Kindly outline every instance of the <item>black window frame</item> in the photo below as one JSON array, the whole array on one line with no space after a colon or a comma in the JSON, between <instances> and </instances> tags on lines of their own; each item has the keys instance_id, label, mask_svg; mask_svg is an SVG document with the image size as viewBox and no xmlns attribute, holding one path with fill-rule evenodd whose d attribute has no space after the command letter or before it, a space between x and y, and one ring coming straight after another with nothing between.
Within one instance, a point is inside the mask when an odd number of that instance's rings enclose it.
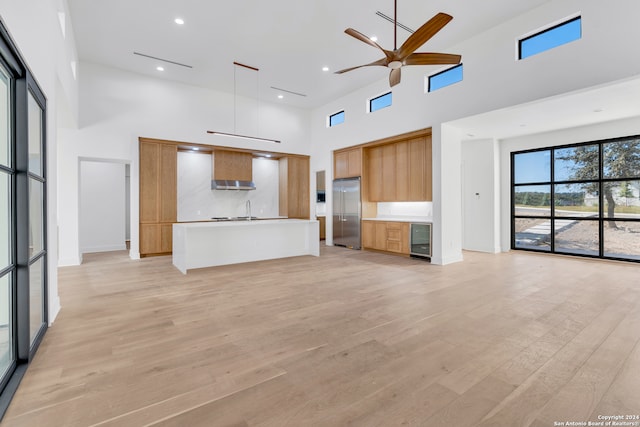
<instances>
[{"instance_id":1,"label":"black window frame","mask_svg":"<svg viewBox=\"0 0 640 427\"><path fill-rule=\"evenodd\" d=\"M368 102L368 108L367 112L372 113L392 106L392 92L391 90L382 94L369 99ZM373 103L377 100L387 96L390 96L390 102L389 104L374 110L373 107Z\"/></svg>"},{"instance_id":2,"label":"black window frame","mask_svg":"<svg viewBox=\"0 0 640 427\"><path fill-rule=\"evenodd\" d=\"M518 40L518 61L523 60L541 53L555 48L578 40L582 38L582 22L581 23L581 34L580 38L566 42L560 45L554 47L523 58L522 55L522 44L527 41L531 39L571 23L578 20L582 21L582 15L579 15L574 17L567 19L559 23L543 29L533 34L527 36Z\"/></svg>"},{"instance_id":3,"label":"black window frame","mask_svg":"<svg viewBox=\"0 0 640 427\"><path fill-rule=\"evenodd\" d=\"M0 419L3 417L16 391L48 328L48 264L47 213L48 209L47 172L47 99L23 58L5 26L0 18L0 60L5 68L11 75L11 127L10 142L12 149L10 154L12 163L11 172L13 178L11 184L10 217L13 224L10 239L13 266L2 271L10 270L13 277L12 283L11 316L14 347L13 362L9 371L0 381ZM30 258L29 249L29 178L34 178L43 183L42 194L42 250ZM42 111L40 126L41 171L39 176L29 171L28 97L30 93ZM30 326L30 276L29 267L42 259L42 290L41 299L42 321L32 341Z\"/></svg>"},{"instance_id":4,"label":"black window frame","mask_svg":"<svg viewBox=\"0 0 640 427\"><path fill-rule=\"evenodd\" d=\"M452 71L457 68L461 68L464 70L462 61L461 63L457 64L453 66L438 72L427 76L427 94L435 91L461 82L463 79L435 89L431 90L431 79ZM463 70L463 76L464 72Z\"/></svg>"},{"instance_id":5,"label":"black window frame","mask_svg":"<svg viewBox=\"0 0 640 427\"><path fill-rule=\"evenodd\" d=\"M328 118L328 127L334 127L340 124L343 124L345 120L344 117L342 122L334 124L332 123L332 119L337 116L341 114L344 116L342 117L346 116L345 114L345 110L341 110L339 111L329 115Z\"/></svg>"},{"instance_id":6,"label":"black window frame","mask_svg":"<svg viewBox=\"0 0 640 427\"><path fill-rule=\"evenodd\" d=\"M624 223L631 223L640 224L640 218L630 218L610 217L605 215L605 209L603 185L609 183L618 183L640 180L640 176L610 178L604 177L604 148L607 144L625 141L640 140L640 134L606 139L516 151L510 153L510 228L511 234L510 245L512 250L517 250L562 255L640 263L640 259L629 257L605 256L605 224L612 221ZM555 221L559 220L592 221L598 223L598 254L595 255L556 250L555 237ZM555 151L560 150L594 145L598 145L598 178L555 180ZM588 184L597 183L598 193L598 216L594 218L566 215L556 215L556 198L555 189L557 185ZM520 154L540 152L550 151L550 172L549 181L529 182L516 183L515 157ZM520 247L516 245L516 219L548 219L550 223L550 241L549 250ZM517 187L537 186L548 185L550 189L550 215L516 215L516 191Z\"/></svg>"}]
</instances>

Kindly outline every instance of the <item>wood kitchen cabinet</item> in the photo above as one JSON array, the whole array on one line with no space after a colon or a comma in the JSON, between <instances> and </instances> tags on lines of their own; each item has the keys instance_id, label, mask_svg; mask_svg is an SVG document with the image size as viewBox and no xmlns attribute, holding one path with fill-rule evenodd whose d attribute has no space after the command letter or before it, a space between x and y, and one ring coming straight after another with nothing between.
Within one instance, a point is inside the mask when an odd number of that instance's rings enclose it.
<instances>
[{"instance_id":1,"label":"wood kitchen cabinet","mask_svg":"<svg viewBox=\"0 0 640 427\"><path fill-rule=\"evenodd\" d=\"M334 153L334 178L337 179L341 178L360 177L362 174L362 147L359 147L354 148L339 150Z\"/></svg>"},{"instance_id":2,"label":"wood kitchen cabinet","mask_svg":"<svg viewBox=\"0 0 640 427\"><path fill-rule=\"evenodd\" d=\"M279 215L291 218L310 219L310 210L309 157L305 156L288 155L279 159Z\"/></svg>"},{"instance_id":3,"label":"wood kitchen cabinet","mask_svg":"<svg viewBox=\"0 0 640 427\"><path fill-rule=\"evenodd\" d=\"M396 144L389 144L382 146L382 170L380 171L382 174L382 201L396 201L397 166L396 165L397 158L396 153Z\"/></svg>"},{"instance_id":4,"label":"wood kitchen cabinet","mask_svg":"<svg viewBox=\"0 0 640 427\"><path fill-rule=\"evenodd\" d=\"M139 145L140 173L139 222L139 250L141 256L168 254L172 252L172 224L177 221L177 146L173 144L164 144L160 142L154 142L141 139Z\"/></svg>"},{"instance_id":5,"label":"wood kitchen cabinet","mask_svg":"<svg viewBox=\"0 0 640 427\"><path fill-rule=\"evenodd\" d=\"M410 182L411 176L409 164L410 164L410 157L409 142L405 141L395 143L396 149L396 201L412 201L412 195L410 187Z\"/></svg>"},{"instance_id":6,"label":"wood kitchen cabinet","mask_svg":"<svg viewBox=\"0 0 640 427\"><path fill-rule=\"evenodd\" d=\"M213 154L213 179L217 180L244 181L252 181L252 159L253 157L251 153L222 150L215 150Z\"/></svg>"},{"instance_id":7,"label":"wood kitchen cabinet","mask_svg":"<svg viewBox=\"0 0 640 427\"><path fill-rule=\"evenodd\" d=\"M318 216L317 219L319 222L319 239L321 240L325 240L326 238L326 217L324 216Z\"/></svg>"},{"instance_id":8,"label":"wood kitchen cabinet","mask_svg":"<svg viewBox=\"0 0 640 427\"><path fill-rule=\"evenodd\" d=\"M368 200L373 202L383 200L382 193L383 174L381 173L382 169L382 146L377 146L365 150L365 155L366 167L363 179L363 183L368 187L366 189L367 199Z\"/></svg>"},{"instance_id":9,"label":"wood kitchen cabinet","mask_svg":"<svg viewBox=\"0 0 640 427\"><path fill-rule=\"evenodd\" d=\"M409 254L409 223L386 221L370 221L364 220L362 223L363 247L367 249L371 249L404 254Z\"/></svg>"},{"instance_id":10,"label":"wood kitchen cabinet","mask_svg":"<svg viewBox=\"0 0 640 427\"><path fill-rule=\"evenodd\" d=\"M366 165L365 170L368 200L370 202L424 201L432 201L431 141L430 135L365 148L364 156Z\"/></svg>"},{"instance_id":11,"label":"wood kitchen cabinet","mask_svg":"<svg viewBox=\"0 0 640 427\"><path fill-rule=\"evenodd\" d=\"M378 221L362 220L362 244L363 248L409 255L409 223L388 221Z\"/></svg>"},{"instance_id":12,"label":"wood kitchen cabinet","mask_svg":"<svg viewBox=\"0 0 640 427\"><path fill-rule=\"evenodd\" d=\"M361 239L362 247L366 249L367 248L375 248L375 221L371 221L363 220L361 223Z\"/></svg>"},{"instance_id":13,"label":"wood kitchen cabinet","mask_svg":"<svg viewBox=\"0 0 640 427\"><path fill-rule=\"evenodd\" d=\"M431 136L413 139L408 142L409 154L408 168L409 172L409 194L410 200L423 200L432 201L432 151Z\"/></svg>"},{"instance_id":14,"label":"wood kitchen cabinet","mask_svg":"<svg viewBox=\"0 0 640 427\"><path fill-rule=\"evenodd\" d=\"M387 232L386 250L390 252L399 253L408 255L410 251L409 248L409 223L403 222L387 222L386 232Z\"/></svg>"}]
</instances>

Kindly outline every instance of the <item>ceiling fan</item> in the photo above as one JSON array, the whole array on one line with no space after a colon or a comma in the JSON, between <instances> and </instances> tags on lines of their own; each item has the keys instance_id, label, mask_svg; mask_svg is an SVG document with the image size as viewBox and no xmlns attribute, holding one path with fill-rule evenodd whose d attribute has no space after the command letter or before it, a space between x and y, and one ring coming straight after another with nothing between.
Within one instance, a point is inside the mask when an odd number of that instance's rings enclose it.
<instances>
[{"instance_id":1,"label":"ceiling fan","mask_svg":"<svg viewBox=\"0 0 640 427\"><path fill-rule=\"evenodd\" d=\"M345 29L345 33L361 41L379 49L384 53L385 57L371 63L348 68L335 72L335 74L340 74L363 67L372 66L384 66L390 68L389 82L391 87L399 83L401 79L401 67L408 65L426 65L459 64L461 59L460 55L441 53L414 53L414 51L420 47L436 34L448 23L454 18L446 13L439 13L424 24L416 31L397 49L397 0L394 0L394 51L386 50L368 37L354 29L350 28Z\"/></svg>"}]
</instances>

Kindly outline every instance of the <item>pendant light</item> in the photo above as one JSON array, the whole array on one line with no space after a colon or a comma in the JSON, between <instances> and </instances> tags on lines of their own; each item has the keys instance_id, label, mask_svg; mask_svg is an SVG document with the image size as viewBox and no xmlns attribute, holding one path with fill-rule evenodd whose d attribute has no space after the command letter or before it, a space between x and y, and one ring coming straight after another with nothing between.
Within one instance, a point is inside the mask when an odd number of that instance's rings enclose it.
<instances>
[{"instance_id":1,"label":"pendant light","mask_svg":"<svg viewBox=\"0 0 640 427\"><path fill-rule=\"evenodd\" d=\"M242 67L259 73L259 69L254 67L237 62L233 62L234 66L234 132L232 133L215 131L208 130L207 133L209 134L243 139L276 143L280 143L280 140L265 138L254 136L243 135L236 133L237 96L237 82L236 73L237 67ZM257 97L258 104L257 105L257 129L259 134L259 110L260 106L259 101L259 75L257 74L258 78Z\"/></svg>"}]
</instances>

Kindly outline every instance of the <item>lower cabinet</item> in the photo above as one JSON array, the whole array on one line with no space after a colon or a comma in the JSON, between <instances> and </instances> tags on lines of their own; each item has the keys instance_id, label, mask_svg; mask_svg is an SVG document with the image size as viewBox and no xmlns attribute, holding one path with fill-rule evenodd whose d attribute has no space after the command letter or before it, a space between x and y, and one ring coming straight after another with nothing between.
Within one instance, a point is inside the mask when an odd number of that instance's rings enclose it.
<instances>
[{"instance_id":1,"label":"lower cabinet","mask_svg":"<svg viewBox=\"0 0 640 427\"><path fill-rule=\"evenodd\" d=\"M146 255L166 254L172 252L172 223L166 223L164 224L140 224L139 237L140 235L140 253Z\"/></svg>"},{"instance_id":2,"label":"lower cabinet","mask_svg":"<svg viewBox=\"0 0 640 427\"><path fill-rule=\"evenodd\" d=\"M362 242L363 248L383 251L408 255L410 251L409 248L409 223L404 222L380 221L362 220Z\"/></svg>"},{"instance_id":3,"label":"lower cabinet","mask_svg":"<svg viewBox=\"0 0 640 427\"><path fill-rule=\"evenodd\" d=\"M317 219L319 222L319 236L320 240L325 240L326 238L326 217L324 216L318 216Z\"/></svg>"}]
</instances>

